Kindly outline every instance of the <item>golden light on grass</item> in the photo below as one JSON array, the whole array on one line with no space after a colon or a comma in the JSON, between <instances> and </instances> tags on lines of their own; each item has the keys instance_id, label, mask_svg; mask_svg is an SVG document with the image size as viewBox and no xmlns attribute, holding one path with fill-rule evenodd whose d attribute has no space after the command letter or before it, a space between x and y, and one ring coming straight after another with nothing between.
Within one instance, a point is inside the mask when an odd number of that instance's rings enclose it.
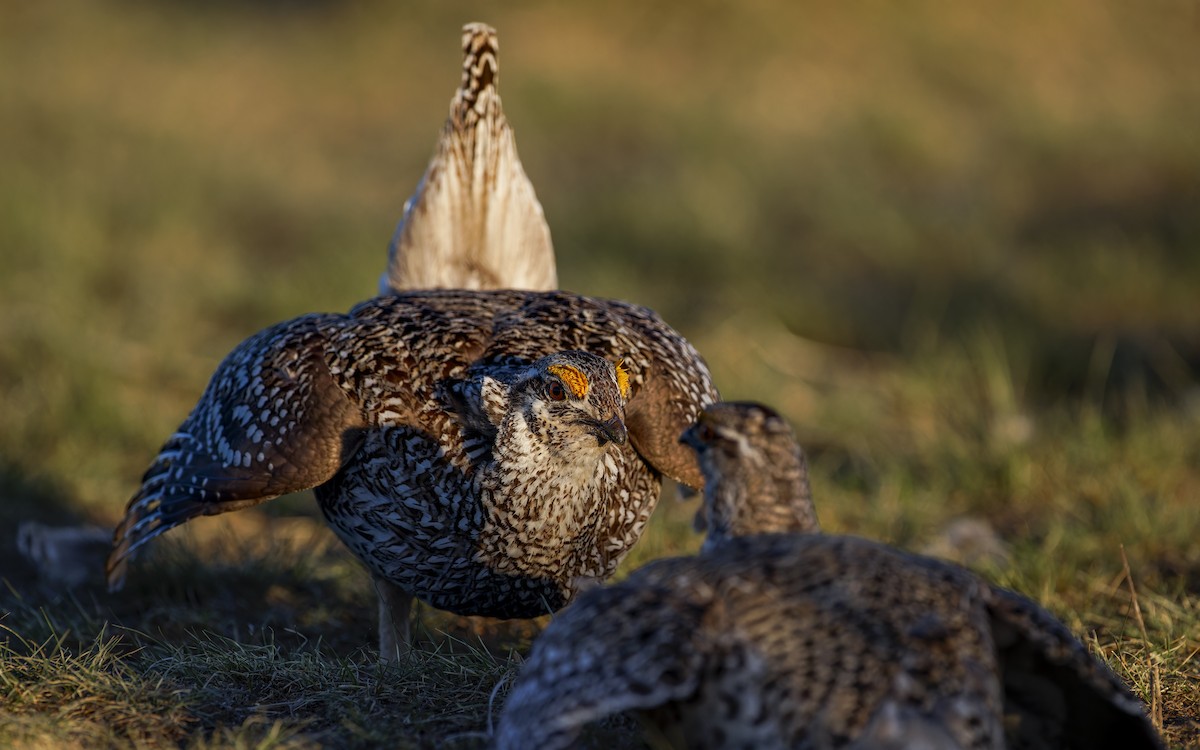
<instances>
[{"instance_id":1,"label":"golden light on grass","mask_svg":"<svg viewBox=\"0 0 1200 750\"><path fill-rule=\"evenodd\" d=\"M1200 448L1200 347L1195 318L1200 272L1199 48L1195 5L1166 0L992 4L763 2L685 12L665 4L620 3L574 10L550 3L439 5L315 2L300 3L33 3L7 9L0 31L0 523L113 524L153 452L188 411L221 357L254 330L309 311L346 309L374 291L394 224L423 169L459 75L459 27L471 19L496 25L503 43L505 107L554 235L563 286L584 293L624 298L656 308L703 351L726 397L765 400L789 416L808 452L822 525L921 550L960 518L983 520L1012 553L989 577L1038 598L1135 685L1174 746L1200 740ZM533 629L422 613L434 652L395 672L380 672L363 646L374 638L370 587L301 497L164 542L153 567L121 597L40 586L9 538L0 538L1 743L430 747L451 736L463 747L482 746L493 692ZM697 549L689 505L667 497L627 565Z\"/></svg>"}]
</instances>

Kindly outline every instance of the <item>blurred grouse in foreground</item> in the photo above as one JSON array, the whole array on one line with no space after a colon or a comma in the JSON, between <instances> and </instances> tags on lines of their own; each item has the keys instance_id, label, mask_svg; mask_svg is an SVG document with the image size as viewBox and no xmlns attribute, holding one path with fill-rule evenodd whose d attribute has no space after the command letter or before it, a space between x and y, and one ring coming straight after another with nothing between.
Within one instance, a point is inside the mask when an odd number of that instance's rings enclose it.
<instances>
[{"instance_id":1,"label":"blurred grouse in foreground","mask_svg":"<svg viewBox=\"0 0 1200 750\"><path fill-rule=\"evenodd\" d=\"M413 292L376 298L344 314L311 314L268 328L243 342L221 363L196 407L160 451L117 529L108 565L110 587L121 587L130 555L156 536L196 516L223 513L312 486L329 524L374 575L384 604L380 651L386 659L407 641L407 613L413 596L453 613L526 618L556 610L570 600L580 585L609 576L641 532L659 497L661 473L697 488L703 482L694 457L675 437L716 395L705 364L693 348L651 311L629 304L557 292L445 291Z\"/></svg>"},{"instance_id":2,"label":"blurred grouse in foreground","mask_svg":"<svg viewBox=\"0 0 1200 750\"><path fill-rule=\"evenodd\" d=\"M857 538L807 533L755 533L790 528L803 531L813 516L805 482L796 482L796 463L763 459L798 454L784 421L761 405L720 403L707 408L683 439L697 450L705 475L709 529L728 534L696 557L659 560L640 569L620 584L588 592L558 616L537 640L504 709L496 737L501 750L571 748L586 724L616 713L635 712L662 739L680 748L1088 748L1157 748L1162 746L1136 697L1053 617L1028 599L989 584L962 568Z\"/></svg>"}]
</instances>

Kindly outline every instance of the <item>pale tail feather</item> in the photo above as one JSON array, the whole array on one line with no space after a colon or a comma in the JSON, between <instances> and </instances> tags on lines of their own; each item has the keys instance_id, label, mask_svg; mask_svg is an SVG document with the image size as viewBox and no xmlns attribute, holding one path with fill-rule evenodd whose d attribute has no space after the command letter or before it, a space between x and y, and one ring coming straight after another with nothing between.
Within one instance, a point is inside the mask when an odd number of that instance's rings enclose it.
<instances>
[{"instance_id":1,"label":"pale tail feather","mask_svg":"<svg viewBox=\"0 0 1200 750\"><path fill-rule=\"evenodd\" d=\"M532 185L520 163L514 135L504 115L498 89L498 41L494 28L476 22L463 27L463 79L452 101L449 115L433 156L415 194L406 202L402 219L390 243L388 267L380 281L380 293L429 288L509 288L548 290L557 288L556 264L549 229Z\"/></svg>"}]
</instances>

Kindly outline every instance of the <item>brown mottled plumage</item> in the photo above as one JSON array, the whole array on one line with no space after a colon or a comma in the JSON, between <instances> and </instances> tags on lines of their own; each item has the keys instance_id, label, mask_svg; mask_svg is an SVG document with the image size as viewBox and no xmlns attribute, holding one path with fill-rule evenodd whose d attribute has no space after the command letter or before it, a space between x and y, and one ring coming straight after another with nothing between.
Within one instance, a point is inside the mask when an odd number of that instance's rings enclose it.
<instances>
[{"instance_id":1,"label":"brown mottled plumage","mask_svg":"<svg viewBox=\"0 0 1200 750\"><path fill-rule=\"evenodd\" d=\"M222 362L196 407L159 453L117 529L108 567L111 587L120 587L130 555L155 536L194 517L222 513L313 486L328 522L386 589L380 594L393 605L392 630L380 633L387 657L405 640L409 595L461 614L524 618L555 610L571 599L580 583L609 576L638 537L658 498L661 472L694 487L702 483L695 459L674 437L716 396L703 360L687 342L646 308L559 292L469 291L444 290L379 297L346 314L312 314L274 326L244 341Z\"/></svg>"},{"instance_id":2,"label":"brown mottled plumage","mask_svg":"<svg viewBox=\"0 0 1200 750\"><path fill-rule=\"evenodd\" d=\"M450 111L432 158L415 194L409 199L390 246L388 267L380 280L380 293L417 289L439 288L552 290L557 287L556 265L549 229L533 187L520 162L513 133L504 114L498 90L498 40L495 30L481 22L465 25L462 36L464 56L462 82L451 103Z\"/></svg>"},{"instance_id":3,"label":"brown mottled plumage","mask_svg":"<svg viewBox=\"0 0 1200 750\"><path fill-rule=\"evenodd\" d=\"M515 137L504 115L499 90L499 41L495 30L484 23L469 23L463 27L462 48L464 55L461 82L451 102L450 111L426 171L413 196L405 203L403 215L389 246L388 265L379 283L380 294L430 288L551 290L557 287L556 261L544 213L517 154ZM380 647L385 659L408 639L408 614L412 596L385 578L376 578L375 586L379 599Z\"/></svg>"},{"instance_id":4,"label":"brown mottled plumage","mask_svg":"<svg viewBox=\"0 0 1200 750\"><path fill-rule=\"evenodd\" d=\"M794 462L757 464L744 457L796 455L793 438L773 413L751 403L710 406L684 439L697 448L707 483L741 485L705 490L716 516L732 509L712 498L780 505L776 514L733 512L729 518L710 518L710 527L730 532L696 557L660 560L643 567L617 585L588 592L555 619L537 640L504 709L496 735L499 750L570 748L586 724L612 714L634 711L674 746L693 748L967 748L1159 748L1161 743L1130 690L1047 612L1026 598L991 585L963 568L858 538L807 533L762 533L810 504L806 485L763 480L797 476Z\"/></svg>"},{"instance_id":5,"label":"brown mottled plumage","mask_svg":"<svg viewBox=\"0 0 1200 750\"><path fill-rule=\"evenodd\" d=\"M771 409L728 401L708 406L700 415L696 423L683 433L680 441L695 450L702 471L706 477L723 477L725 481L707 481L704 488L704 503L697 516L697 525L706 531L705 549L729 537L757 533L817 532L819 526L809 484L807 460L786 421Z\"/></svg>"}]
</instances>

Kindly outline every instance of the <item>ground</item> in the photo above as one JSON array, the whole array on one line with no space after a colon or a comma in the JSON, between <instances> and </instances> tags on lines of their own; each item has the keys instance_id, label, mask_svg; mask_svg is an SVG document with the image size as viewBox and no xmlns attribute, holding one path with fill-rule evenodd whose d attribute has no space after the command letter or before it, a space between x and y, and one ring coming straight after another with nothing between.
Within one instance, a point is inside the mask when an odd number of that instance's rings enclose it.
<instances>
[{"instance_id":1,"label":"ground","mask_svg":"<svg viewBox=\"0 0 1200 750\"><path fill-rule=\"evenodd\" d=\"M365 575L323 527L308 494L188 525L137 562L124 592L107 595L96 572L73 588L38 577L16 551L20 522L111 528L157 448L186 414L218 362L238 341L271 323L313 310L344 310L373 292L394 224L425 165L459 74L458 28L469 20L488 20L501 31L501 88L523 159L551 222L564 288L651 305L702 350L725 397L763 400L785 413L810 451L818 509L824 528L963 558L987 577L1040 600L1131 684L1174 747L1200 746L1200 278L1200 85L1195 2L1017 2L991 8L937 4L701 4L691 9L621 1L586 10L545 2L414 7L379 2L110 2L13 5L0 26L0 579L0 746L236 747L481 746L538 623L464 620L422 609L423 649L394 668L376 664L373 595ZM689 505L668 494L626 566L697 549ZM600 745L633 736L616 724Z\"/></svg>"}]
</instances>

